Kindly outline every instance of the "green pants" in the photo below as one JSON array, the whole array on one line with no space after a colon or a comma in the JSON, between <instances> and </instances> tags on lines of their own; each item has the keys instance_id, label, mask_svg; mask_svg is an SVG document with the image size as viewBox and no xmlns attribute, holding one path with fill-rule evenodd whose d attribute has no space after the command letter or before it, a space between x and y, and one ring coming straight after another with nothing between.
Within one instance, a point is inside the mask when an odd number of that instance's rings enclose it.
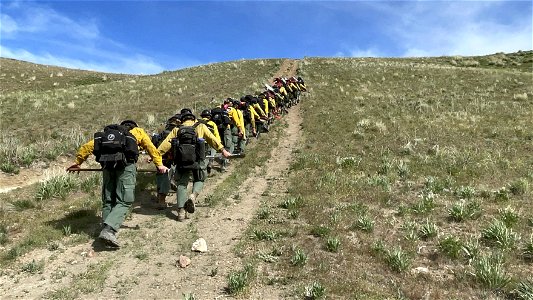
<instances>
[{"instance_id":1,"label":"green pants","mask_svg":"<svg viewBox=\"0 0 533 300\"><path fill-rule=\"evenodd\" d=\"M228 153L233 153L235 144L233 142L232 130L230 128L226 128L224 131L224 141L225 149L230 152ZM222 162L222 166L223 168L227 167L228 163L228 161L227 159L223 158Z\"/></svg>"},{"instance_id":2,"label":"green pants","mask_svg":"<svg viewBox=\"0 0 533 300\"><path fill-rule=\"evenodd\" d=\"M157 193L159 194L163 194L167 195L170 191L171 187L171 179L174 175L175 170L175 166L173 164L169 169L169 173L156 173L156 177Z\"/></svg>"},{"instance_id":3,"label":"green pants","mask_svg":"<svg viewBox=\"0 0 533 300\"><path fill-rule=\"evenodd\" d=\"M102 203L102 216L103 222L111 227L116 231L118 231L134 201L135 193L136 176L137 170L135 164L131 164L120 170L108 169L103 170Z\"/></svg>"},{"instance_id":4,"label":"green pants","mask_svg":"<svg viewBox=\"0 0 533 300\"><path fill-rule=\"evenodd\" d=\"M175 176L177 188L177 204L178 208L183 208L185 203L188 199L188 195L187 191L188 185L192 178L193 183L192 192L193 193L199 194L203 188L205 179L207 178L207 173L206 169L208 161L207 158L200 163L200 169L191 170L189 169L182 169L176 168Z\"/></svg>"}]
</instances>

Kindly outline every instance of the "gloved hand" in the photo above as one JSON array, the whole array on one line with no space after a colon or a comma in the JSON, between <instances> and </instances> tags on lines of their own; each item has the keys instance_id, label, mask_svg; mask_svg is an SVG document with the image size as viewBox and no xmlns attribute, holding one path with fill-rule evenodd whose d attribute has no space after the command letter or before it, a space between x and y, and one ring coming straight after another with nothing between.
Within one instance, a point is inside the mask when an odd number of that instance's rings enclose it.
<instances>
[{"instance_id":1,"label":"gloved hand","mask_svg":"<svg viewBox=\"0 0 533 300\"><path fill-rule=\"evenodd\" d=\"M159 173L167 173L169 170L166 166L162 165L161 166L157 166L158 172Z\"/></svg>"},{"instance_id":2,"label":"gloved hand","mask_svg":"<svg viewBox=\"0 0 533 300\"><path fill-rule=\"evenodd\" d=\"M231 156L231 153L225 149L222 149L222 152L221 152L224 157L227 158Z\"/></svg>"},{"instance_id":3,"label":"gloved hand","mask_svg":"<svg viewBox=\"0 0 533 300\"><path fill-rule=\"evenodd\" d=\"M71 173L76 172L78 172L79 174L81 167L80 169L80 165L76 164L75 164L71 166L66 169L66 171Z\"/></svg>"}]
</instances>

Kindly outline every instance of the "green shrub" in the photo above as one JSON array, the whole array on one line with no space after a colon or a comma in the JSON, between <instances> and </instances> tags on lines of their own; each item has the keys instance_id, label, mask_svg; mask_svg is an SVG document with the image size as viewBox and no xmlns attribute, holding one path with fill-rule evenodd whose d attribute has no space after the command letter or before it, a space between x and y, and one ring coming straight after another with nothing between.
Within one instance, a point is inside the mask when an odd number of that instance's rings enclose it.
<instances>
[{"instance_id":1,"label":"green shrub","mask_svg":"<svg viewBox=\"0 0 533 300\"><path fill-rule=\"evenodd\" d=\"M406 270L410 267L411 263L411 258L406 252L401 249L401 247L397 247L399 248L396 248L391 251L387 251L386 254L385 259L387 263L391 269L398 272L402 272Z\"/></svg>"},{"instance_id":2,"label":"green shrub","mask_svg":"<svg viewBox=\"0 0 533 300\"><path fill-rule=\"evenodd\" d=\"M454 236L448 236L443 239L439 241L438 246L439 250L447 256L453 259L455 259L459 257L460 253L463 248L463 244L460 239Z\"/></svg>"},{"instance_id":3,"label":"green shrub","mask_svg":"<svg viewBox=\"0 0 533 300\"><path fill-rule=\"evenodd\" d=\"M436 224L432 222L429 222L429 219L426 219L426 222L424 223L419 231L419 234L420 238L425 239L429 239L437 236L438 234L438 228Z\"/></svg>"},{"instance_id":4,"label":"green shrub","mask_svg":"<svg viewBox=\"0 0 533 300\"><path fill-rule=\"evenodd\" d=\"M487 288L492 289L500 289L506 286L511 280L510 276L508 275L503 267L503 256L500 254L493 254L490 256L481 256L473 260L472 266L474 270L474 275L477 281Z\"/></svg>"},{"instance_id":5,"label":"green shrub","mask_svg":"<svg viewBox=\"0 0 533 300\"><path fill-rule=\"evenodd\" d=\"M67 174L55 176L39 184L36 196L36 200L40 201L52 198L58 198L65 199L66 195L77 187L78 182L76 178Z\"/></svg>"},{"instance_id":6,"label":"green shrub","mask_svg":"<svg viewBox=\"0 0 533 300\"><path fill-rule=\"evenodd\" d=\"M338 252L339 249L341 245L341 242L339 238L335 237L331 237L327 239L326 243L326 247L327 251L332 252Z\"/></svg>"},{"instance_id":7,"label":"green shrub","mask_svg":"<svg viewBox=\"0 0 533 300\"><path fill-rule=\"evenodd\" d=\"M242 270L238 271L232 272L228 275L227 290L229 294L233 295L241 293L246 289L252 280L255 275L255 269L251 264L247 264Z\"/></svg>"},{"instance_id":8,"label":"green shrub","mask_svg":"<svg viewBox=\"0 0 533 300\"><path fill-rule=\"evenodd\" d=\"M30 261L32 262L27 263L22 266L22 271L25 272L33 274L40 273L42 273L44 269L44 261L40 260L42 261L37 262L34 260Z\"/></svg>"},{"instance_id":9,"label":"green shrub","mask_svg":"<svg viewBox=\"0 0 533 300\"><path fill-rule=\"evenodd\" d=\"M512 194L517 195L522 195L526 193L528 191L529 187L529 183L526 178L521 178L516 181L512 182L509 186L509 190Z\"/></svg>"},{"instance_id":10,"label":"green shrub","mask_svg":"<svg viewBox=\"0 0 533 300\"><path fill-rule=\"evenodd\" d=\"M322 237L326 236L331 232L331 228L325 225L316 225L318 226L313 226L310 233L314 236L317 237Z\"/></svg>"},{"instance_id":11,"label":"green shrub","mask_svg":"<svg viewBox=\"0 0 533 300\"><path fill-rule=\"evenodd\" d=\"M502 208L498 210L499 218L506 226L510 228L514 226L518 221L519 217L515 210L509 206L505 208Z\"/></svg>"},{"instance_id":12,"label":"green shrub","mask_svg":"<svg viewBox=\"0 0 533 300\"><path fill-rule=\"evenodd\" d=\"M325 291L325 287L323 287L320 283L315 281L312 284L305 287L304 295L304 299L309 300L319 299L324 297Z\"/></svg>"},{"instance_id":13,"label":"green shrub","mask_svg":"<svg viewBox=\"0 0 533 300\"><path fill-rule=\"evenodd\" d=\"M481 235L483 240L490 245L498 247L502 249L506 249L513 248L515 244L518 239L518 234L514 232L509 228L505 224L505 223L499 220L494 220L487 228L483 229Z\"/></svg>"},{"instance_id":14,"label":"green shrub","mask_svg":"<svg viewBox=\"0 0 533 300\"><path fill-rule=\"evenodd\" d=\"M296 249L290 261L293 266L301 266L305 265L308 259L308 257L307 255L304 251L300 249Z\"/></svg>"},{"instance_id":15,"label":"green shrub","mask_svg":"<svg viewBox=\"0 0 533 300\"><path fill-rule=\"evenodd\" d=\"M358 229L366 232L370 232L373 231L374 227L374 222L370 217L366 215L361 215L363 216L359 216L358 218L352 226L353 229Z\"/></svg>"}]
</instances>

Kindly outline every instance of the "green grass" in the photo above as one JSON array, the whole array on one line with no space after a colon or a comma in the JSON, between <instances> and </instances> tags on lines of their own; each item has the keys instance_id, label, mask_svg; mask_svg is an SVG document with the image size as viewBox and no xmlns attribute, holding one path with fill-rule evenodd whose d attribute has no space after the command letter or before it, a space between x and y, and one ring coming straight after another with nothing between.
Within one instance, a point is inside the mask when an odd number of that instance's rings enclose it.
<instances>
[{"instance_id":1,"label":"green grass","mask_svg":"<svg viewBox=\"0 0 533 300\"><path fill-rule=\"evenodd\" d=\"M525 243L519 244L517 238L527 234L526 218L519 213L532 209L529 171L533 163L528 146L533 138L533 97L532 76L523 65L512 64L531 60L533 51L502 58L503 65L488 62L493 58L468 58L376 59L372 58L350 59L305 58L301 66L300 73L312 91L302 102L304 143L296 154L291 169L289 195L280 199L282 208L294 205L289 199L302 198L296 222L287 221L298 233L290 238L308 258L302 269L288 267L291 257L271 263L273 269L297 282L311 282L315 280L328 287L328 296L335 298L367 293L378 298L395 298L399 289L406 298L422 298L423 285L401 275L411 266L426 266L428 259L437 261L435 272L445 272L442 266L446 265L457 274L495 249L508 249L504 256L516 266L507 270L509 277L520 276L521 259ZM459 276L444 283L431 281L432 290L451 298L483 298L485 286L478 281L463 283ZM341 251L330 253L324 251L308 233L319 238L322 245L333 235L343 241ZM348 209L352 203L362 203L367 213ZM490 226L493 219L503 219L510 227ZM514 207L516 215L504 209L508 206ZM503 293L510 292L510 286L503 285ZM329 259L337 272L331 272ZM276 244L288 241L281 237Z\"/></svg>"},{"instance_id":2,"label":"green grass","mask_svg":"<svg viewBox=\"0 0 533 300\"><path fill-rule=\"evenodd\" d=\"M236 271L231 272L228 276L227 281L227 286L226 291L227 289L228 294L233 295L239 294L245 292L249 286L255 275L255 267L250 264L246 264L243 269Z\"/></svg>"},{"instance_id":3,"label":"green grass","mask_svg":"<svg viewBox=\"0 0 533 300\"><path fill-rule=\"evenodd\" d=\"M256 274L258 287L265 283L285 291L291 288L300 297L316 283L327 288L327 297L363 299L423 298L427 280L415 280L406 270L435 261L431 268L437 273L457 274L444 281L429 279L433 293L452 299L486 299L487 289L496 291L503 297L528 294L514 283L522 279L530 261L524 257L530 245L519 238L530 236L531 222L531 147L533 122L532 51L478 57L399 58L306 58L300 62L299 74L305 78L310 91L299 105L303 115L302 134L304 138L287 173L289 183L286 193L271 195L246 234L268 237L277 232L287 233L272 239L245 239L241 248L249 246L257 251L240 251L241 255L266 265L268 272ZM13 89L1 95L3 128L0 134L0 167L16 172L21 166L45 162L63 154L73 155L74 149L104 125L127 117L135 119L150 132L153 121L162 123L171 112L188 105L196 110L206 107L211 98L237 97L256 89L278 69L280 60L262 60L215 64L149 76L121 77L97 84L95 77L80 80L68 79L69 85L31 90ZM31 221L32 231L8 228L2 262L6 263L8 256L17 257L36 247L45 247L50 244L39 237L48 235L52 241L63 238L61 227L69 224ZM255 166L269 158L264 152L246 158L209 199L214 206L229 199ZM44 212L29 207L16 212L19 216L7 216L6 224L21 224L34 212L37 218L51 220L51 212L66 211L60 201L42 201ZM338 252L326 252L324 246L332 236L343 242ZM130 103L128 112L116 109L103 115L104 107L124 101ZM73 204L79 209L88 192L78 186ZM29 119L37 109L45 117L28 125L20 121ZM236 272L235 290L248 286ZM34 189L24 191L19 199L34 199ZM81 294L67 288L62 295L74 298ZM273 147L265 139L258 142L264 148ZM259 250L277 248L280 255ZM365 216L372 217L373 227L368 220L357 221ZM493 256L492 252L504 250L500 257ZM329 229L328 233L320 233L321 225ZM472 279L465 281L465 269ZM1 199L13 204L16 199ZM96 104L95 99L107 99Z\"/></svg>"}]
</instances>

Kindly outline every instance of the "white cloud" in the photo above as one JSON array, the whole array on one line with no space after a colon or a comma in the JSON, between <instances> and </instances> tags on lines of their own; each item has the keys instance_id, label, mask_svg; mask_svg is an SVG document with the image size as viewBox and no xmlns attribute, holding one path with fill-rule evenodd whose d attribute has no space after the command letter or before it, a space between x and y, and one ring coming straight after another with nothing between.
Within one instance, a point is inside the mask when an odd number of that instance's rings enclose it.
<instances>
[{"instance_id":1,"label":"white cloud","mask_svg":"<svg viewBox=\"0 0 533 300\"><path fill-rule=\"evenodd\" d=\"M132 48L107 38L100 31L97 20L93 18L81 19L73 19L59 13L51 8L32 2L14 2L2 8L0 32L2 38L0 42L0 56L37 63L79 69L117 73L140 74L152 74L161 72L165 69L152 58L142 54Z\"/></svg>"},{"instance_id":2,"label":"white cloud","mask_svg":"<svg viewBox=\"0 0 533 300\"><path fill-rule=\"evenodd\" d=\"M18 30L17 23L9 16L5 14L1 13L0 14L0 34L4 35L6 34L10 34L17 31Z\"/></svg>"},{"instance_id":3,"label":"white cloud","mask_svg":"<svg viewBox=\"0 0 533 300\"><path fill-rule=\"evenodd\" d=\"M383 56L381 52L377 49L373 48L368 48L370 49L356 49L350 50L346 52L338 52L333 56L338 57L381 57Z\"/></svg>"},{"instance_id":4,"label":"white cloud","mask_svg":"<svg viewBox=\"0 0 533 300\"><path fill-rule=\"evenodd\" d=\"M75 20L60 14L54 10L44 6L33 3L18 4L5 7L1 17L2 25L1 31L5 38L17 38L21 35L34 34L38 34L44 37L60 36L63 38L67 38L79 40L93 40L99 38L99 31L95 20L91 19L85 19ZM4 20L8 22L7 28L4 28Z\"/></svg>"},{"instance_id":5,"label":"white cloud","mask_svg":"<svg viewBox=\"0 0 533 300\"><path fill-rule=\"evenodd\" d=\"M154 74L162 72L165 69L150 58L141 55L137 55L129 57L117 57L113 60L103 61L87 60L83 60L61 56L56 56L50 53L36 54L23 49L10 49L0 45L0 56L10 58L27 61L40 64L58 66L77 69L88 70L112 73L137 74Z\"/></svg>"},{"instance_id":6,"label":"white cloud","mask_svg":"<svg viewBox=\"0 0 533 300\"><path fill-rule=\"evenodd\" d=\"M400 50L400 56L412 57L417 56L467 55L484 55L499 52L514 52L520 50L531 50L533 46L531 15L531 6L519 14L512 15L507 12L509 2L501 1L418 1L400 4L392 3L374 3L369 4L374 10L387 18L393 26L387 27L388 34Z\"/></svg>"}]
</instances>

